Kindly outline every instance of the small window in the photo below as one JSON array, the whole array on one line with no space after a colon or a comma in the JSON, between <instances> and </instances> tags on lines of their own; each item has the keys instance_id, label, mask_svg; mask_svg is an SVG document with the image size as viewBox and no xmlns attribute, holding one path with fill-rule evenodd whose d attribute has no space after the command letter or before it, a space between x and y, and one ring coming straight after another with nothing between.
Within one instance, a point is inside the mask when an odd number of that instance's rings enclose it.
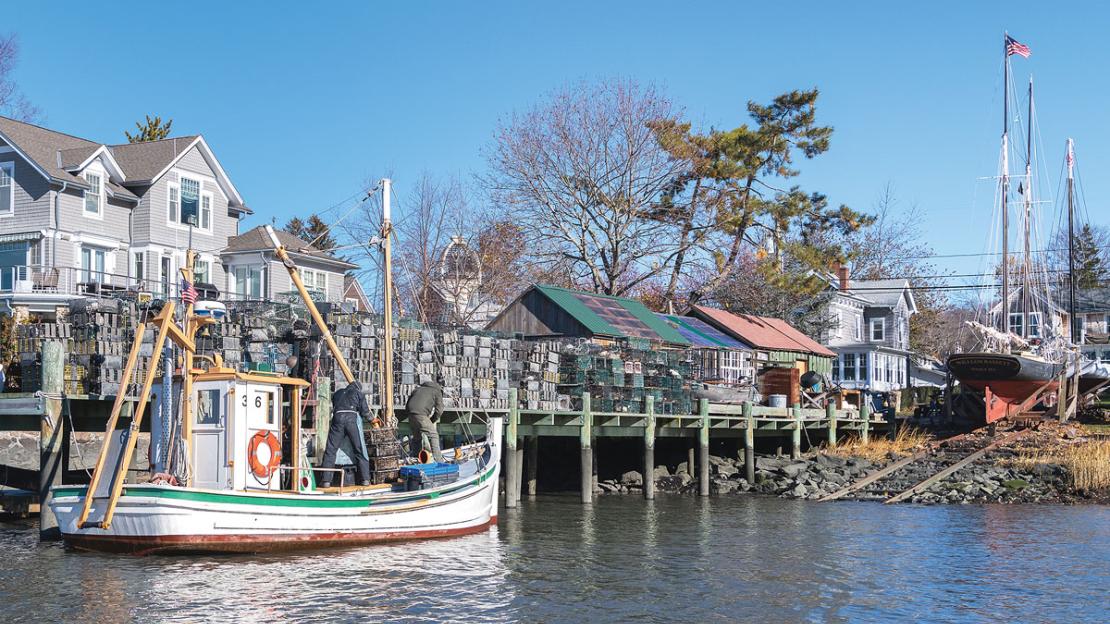
<instances>
[{"instance_id":1,"label":"small window","mask_svg":"<svg viewBox=\"0 0 1110 624\"><path fill-rule=\"evenodd\" d=\"M221 424L222 420L222 404L220 400L220 389L199 390L196 411L196 424L204 426L217 426Z\"/></svg>"},{"instance_id":2,"label":"small window","mask_svg":"<svg viewBox=\"0 0 1110 624\"><path fill-rule=\"evenodd\" d=\"M10 162L0 163L0 214L11 214L14 209L14 163Z\"/></svg>"},{"instance_id":3,"label":"small window","mask_svg":"<svg viewBox=\"0 0 1110 624\"><path fill-rule=\"evenodd\" d=\"M881 318L872 319L870 323L870 337L871 341L881 342L881 341L885 340L885 319Z\"/></svg>"},{"instance_id":4,"label":"small window","mask_svg":"<svg viewBox=\"0 0 1110 624\"><path fill-rule=\"evenodd\" d=\"M168 184L168 219L172 222L179 222L180 206L180 190L177 184Z\"/></svg>"},{"instance_id":5,"label":"small window","mask_svg":"<svg viewBox=\"0 0 1110 624\"><path fill-rule=\"evenodd\" d=\"M868 372L868 353L861 353L859 356L859 381L864 382L869 381Z\"/></svg>"},{"instance_id":6,"label":"small window","mask_svg":"<svg viewBox=\"0 0 1110 624\"><path fill-rule=\"evenodd\" d=\"M843 381L856 381L856 371L857 357L855 353L845 353L844 357Z\"/></svg>"},{"instance_id":7,"label":"small window","mask_svg":"<svg viewBox=\"0 0 1110 624\"><path fill-rule=\"evenodd\" d=\"M262 295L262 269L258 267L248 266L239 266L234 269L234 293L242 298L253 299L261 299Z\"/></svg>"},{"instance_id":8,"label":"small window","mask_svg":"<svg viewBox=\"0 0 1110 624\"><path fill-rule=\"evenodd\" d=\"M194 284L202 283L206 284L211 283L210 276L210 262L205 260L194 260Z\"/></svg>"},{"instance_id":9,"label":"small window","mask_svg":"<svg viewBox=\"0 0 1110 624\"><path fill-rule=\"evenodd\" d=\"M98 215L101 213L101 207L103 190L101 176L93 173L86 173L85 178L89 185L89 190L85 191L85 212L89 214Z\"/></svg>"},{"instance_id":10,"label":"small window","mask_svg":"<svg viewBox=\"0 0 1110 624\"><path fill-rule=\"evenodd\" d=\"M1009 332L1018 336L1024 336L1023 315L1020 313L1011 313L1009 316Z\"/></svg>"},{"instance_id":11,"label":"small window","mask_svg":"<svg viewBox=\"0 0 1110 624\"><path fill-rule=\"evenodd\" d=\"M199 227L206 230L211 229L211 216L212 196L209 194L205 194L201 196L200 217Z\"/></svg>"},{"instance_id":12,"label":"small window","mask_svg":"<svg viewBox=\"0 0 1110 624\"><path fill-rule=\"evenodd\" d=\"M862 335L863 321L862 316L857 316L855 326L855 340L862 340Z\"/></svg>"},{"instance_id":13,"label":"small window","mask_svg":"<svg viewBox=\"0 0 1110 624\"><path fill-rule=\"evenodd\" d=\"M832 378L835 382L841 380L840 374L841 370L839 357L834 357L832 361Z\"/></svg>"},{"instance_id":14,"label":"small window","mask_svg":"<svg viewBox=\"0 0 1110 624\"><path fill-rule=\"evenodd\" d=\"M134 259L134 278L136 282L141 288L145 277L145 252L135 252Z\"/></svg>"}]
</instances>

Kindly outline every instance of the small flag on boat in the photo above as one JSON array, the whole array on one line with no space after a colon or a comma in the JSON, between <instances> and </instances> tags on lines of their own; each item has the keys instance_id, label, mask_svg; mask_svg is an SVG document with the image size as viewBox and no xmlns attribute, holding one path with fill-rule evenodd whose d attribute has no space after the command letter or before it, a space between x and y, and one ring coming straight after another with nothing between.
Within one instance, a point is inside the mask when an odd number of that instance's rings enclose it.
<instances>
[{"instance_id":1,"label":"small flag on boat","mask_svg":"<svg viewBox=\"0 0 1110 624\"><path fill-rule=\"evenodd\" d=\"M198 298L198 293L192 283L186 279L182 277L182 287L181 296L182 302L186 305L194 305Z\"/></svg>"},{"instance_id":2,"label":"small flag on boat","mask_svg":"<svg viewBox=\"0 0 1110 624\"><path fill-rule=\"evenodd\" d=\"M1005 43L1007 56L1011 56L1015 54L1022 56L1024 58L1029 58L1031 51L1028 46L1019 42L1007 34Z\"/></svg>"}]
</instances>

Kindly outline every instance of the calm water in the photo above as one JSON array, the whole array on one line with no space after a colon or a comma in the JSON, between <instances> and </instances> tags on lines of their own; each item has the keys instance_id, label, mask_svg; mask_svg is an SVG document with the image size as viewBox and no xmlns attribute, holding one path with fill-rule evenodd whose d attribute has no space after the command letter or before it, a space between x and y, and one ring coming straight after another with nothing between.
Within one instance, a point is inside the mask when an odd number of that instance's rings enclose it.
<instances>
[{"instance_id":1,"label":"calm water","mask_svg":"<svg viewBox=\"0 0 1110 624\"><path fill-rule=\"evenodd\" d=\"M585 509L572 497L549 496L522 503L522 509L502 515L499 527L467 538L285 556L162 557L126 558L67 552L58 545L39 545L34 525L0 525L0 606L5 621L313 621L766 621L968 621L1094 622L1110 620L1110 507L970 506L928 507L848 503L823 504L752 497L709 499L664 496L651 504L635 497L608 497Z\"/></svg>"}]
</instances>

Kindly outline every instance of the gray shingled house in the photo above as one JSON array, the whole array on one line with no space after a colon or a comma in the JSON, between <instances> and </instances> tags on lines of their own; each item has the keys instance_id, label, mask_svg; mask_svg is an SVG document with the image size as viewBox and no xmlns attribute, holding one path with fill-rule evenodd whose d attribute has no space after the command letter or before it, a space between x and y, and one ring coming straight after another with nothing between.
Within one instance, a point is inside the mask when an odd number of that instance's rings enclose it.
<instances>
[{"instance_id":1,"label":"gray shingled house","mask_svg":"<svg viewBox=\"0 0 1110 624\"><path fill-rule=\"evenodd\" d=\"M199 281L222 285L227 282L219 253L238 232L240 220L251 212L202 136L185 136L137 144L108 145L0 116L0 312L35 312L49 314L74 296L89 292L133 289L159 296L179 289L178 269L183 265L189 240L199 253L196 267Z\"/></svg>"},{"instance_id":2,"label":"gray shingled house","mask_svg":"<svg viewBox=\"0 0 1110 624\"><path fill-rule=\"evenodd\" d=\"M227 284L219 285L230 299L265 300L299 299L287 271L273 253L273 246L262 225L227 240L227 245L221 253L227 277ZM344 274L358 266L313 247L309 243L285 231L277 230L276 235L298 266L304 284L317 300L342 304L347 299Z\"/></svg>"}]
</instances>

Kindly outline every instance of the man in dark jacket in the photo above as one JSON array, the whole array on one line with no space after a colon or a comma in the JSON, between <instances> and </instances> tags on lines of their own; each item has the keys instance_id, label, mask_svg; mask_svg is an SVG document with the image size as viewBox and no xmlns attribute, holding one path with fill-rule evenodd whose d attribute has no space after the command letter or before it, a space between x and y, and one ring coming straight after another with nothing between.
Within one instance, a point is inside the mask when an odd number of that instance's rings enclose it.
<instances>
[{"instance_id":1,"label":"man in dark jacket","mask_svg":"<svg viewBox=\"0 0 1110 624\"><path fill-rule=\"evenodd\" d=\"M335 467L336 454L345 439L350 441L356 464L357 478L360 485L370 485L369 461L365 454L358 424L359 417L368 420L372 417L359 381L355 381L332 394L332 418L321 468L330 469ZM334 472L329 470L323 473L321 487L330 487Z\"/></svg>"},{"instance_id":2,"label":"man in dark jacket","mask_svg":"<svg viewBox=\"0 0 1110 624\"><path fill-rule=\"evenodd\" d=\"M436 425L443 413L443 389L438 381L425 381L409 397L405 407L412 435L410 450L413 456L418 456L423 447L421 439L422 434L427 436L434 461L443 463L444 459L440 446L440 442Z\"/></svg>"}]
</instances>

